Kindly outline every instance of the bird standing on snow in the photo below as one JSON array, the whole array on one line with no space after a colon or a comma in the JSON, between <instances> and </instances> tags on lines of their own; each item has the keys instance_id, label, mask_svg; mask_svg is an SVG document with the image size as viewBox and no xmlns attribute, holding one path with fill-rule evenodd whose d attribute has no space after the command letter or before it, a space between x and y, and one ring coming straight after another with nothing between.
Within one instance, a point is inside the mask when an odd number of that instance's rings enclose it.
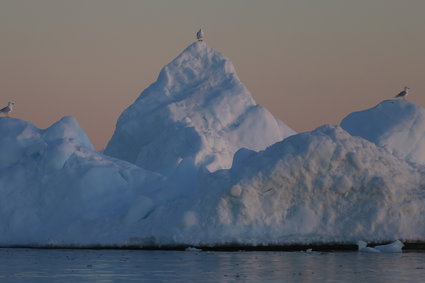
<instances>
[{"instance_id":1,"label":"bird standing on snow","mask_svg":"<svg viewBox=\"0 0 425 283\"><path fill-rule=\"evenodd\" d=\"M405 86L403 91L402 91L395 96L395 98L399 98L400 97L404 99L406 99L404 98L408 95L408 91L410 88L406 86Z\"/></svg>"},{"instance_id":2,"label":"bird standing on snow","mask_svg":"<svg viewBox=\"0 0 425 283\"><path fill-rule=\"evenodd\" d=\"M203 29L202 28L196 33L196 37L198 41L203 41L204 35Z\"/></svg>"},{"instance_id":3,"label":"bird standing on snow","mask_svg":"<svg viewBox=\"0 0 425 283\"><path fill-rule=\"evenodd\" d=\"M9 113L12 112L14 103L12 102L8 102L8 105L5 107L1 109L0 108L0 113L2 113L6 114L7 117L9 117Z\"/></svg>"}]
</instances>

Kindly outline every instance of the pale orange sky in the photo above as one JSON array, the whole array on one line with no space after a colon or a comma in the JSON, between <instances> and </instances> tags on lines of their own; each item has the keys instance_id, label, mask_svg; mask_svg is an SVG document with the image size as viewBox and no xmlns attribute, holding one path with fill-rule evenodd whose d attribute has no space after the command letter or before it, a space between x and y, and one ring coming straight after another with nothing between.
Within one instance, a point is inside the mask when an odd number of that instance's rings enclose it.
<instances>
[{"instance_id":1,"label":"pale orange sky","mask_svg":"<svg viewBox=\"0 0 425 283\"><path fill-rule=\"evenodd\" d=\"M294 0L290 1L276 0L253 1L247 0L167 0L150 1L128 0L1 0L0 5L0 105L13 100L16 104L12 116L27 120L44 129L65 115L75 116L98 150L102 149L112 135L116 121L121 112L137 98L139 94L155 80L161 68L175 57L195 39L195 32L202 26L206 32L206 43L231 59L242 82L248 87L257 103L262 104L296 131L307 131L326 123L337 124L349 113L374 106L382 100L391 98L406 85L411 87L409 100L425 107L425 52L425 1L421 0L320 0Z\"/></svg>"}]
</instances>

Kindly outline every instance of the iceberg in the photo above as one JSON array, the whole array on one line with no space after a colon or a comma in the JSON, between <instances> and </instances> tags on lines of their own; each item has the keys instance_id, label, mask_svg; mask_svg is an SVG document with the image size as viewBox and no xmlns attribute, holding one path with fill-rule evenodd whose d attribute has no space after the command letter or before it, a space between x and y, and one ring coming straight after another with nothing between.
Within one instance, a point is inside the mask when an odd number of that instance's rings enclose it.
<instances>
[{"instance_id":1,"label":"iceberg","mask_svg":"<svg viewBox=\"0 0 425 283\"><path fill-rule=\"evenodd\" d=\"M424 130L424 109L407 101L384 101L374 108L348 115L339 126L324 125L312 131L297 134L263 107L255 103L246 87L240 81L229 59L202 42L196 42L187 47L179 56L161 70L157 81L147 88L120 116L114 134L103 153L95 151L89 139L73 117L65 117L46 129L39 129L27 121L0 117L0 246L107 247L188 247L245 246L309 244L354 244L359 239L374 243L398 240L421 241L425 240L425 175L423 142ZM388 252L402 246L396 241L393 246L378 248Z\"/></svg>"}]
</instances>

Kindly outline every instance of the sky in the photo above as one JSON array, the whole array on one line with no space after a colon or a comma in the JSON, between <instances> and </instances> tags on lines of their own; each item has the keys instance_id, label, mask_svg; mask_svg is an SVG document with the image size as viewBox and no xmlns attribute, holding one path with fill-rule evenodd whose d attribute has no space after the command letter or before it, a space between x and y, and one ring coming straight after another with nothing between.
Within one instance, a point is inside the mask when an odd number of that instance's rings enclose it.
<instances>
[{"instance_id":1,"label":"sky","mask_svg":"<svg viewBox=\"0 0 425 283\"><path fill-rule=\"evenodd\" d=\"M384 99L390 99L406 85L411 88L408 100L425 108L425 0L217 0L118 0L0 0L0 105L6 105L9 100L15 102L13 117L24 119L41 128L46 128L64 116L74 116L98 150L103 149L113 133L117 119L124 109L134 102L141 92L156 80L160 70L195 40L195 33L200 27L204 28L206 43L231 59L241 80L248 88L256 101L298 132L308 131L324 124L338 124L349 113L373 107Z\"/></svg>"}]
</instances>

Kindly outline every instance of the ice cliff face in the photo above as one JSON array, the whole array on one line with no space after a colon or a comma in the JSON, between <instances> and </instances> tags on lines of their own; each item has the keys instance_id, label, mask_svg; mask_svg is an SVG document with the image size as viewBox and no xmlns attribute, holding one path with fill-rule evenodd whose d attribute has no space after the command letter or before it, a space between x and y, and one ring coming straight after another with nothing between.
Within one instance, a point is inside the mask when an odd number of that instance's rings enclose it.
<instances>
[{"instance_id":1,"label":"ice cliff face","mask_svg":"<svg viewBox=\"0 0 425 283\"><path fill-rule=\"evenodd\" d=\"M142 92L138 99L122 113L117 123L115 133L105 149L105 154L131 162L143 168L169 175L178 168L193 168L204 167L211 171L230 167L234 153L243 147L255 150L260 150L294 133L291 129L261 106L255 103L246 87L241 83L230 60L201 41L188 46L180 55L162 69L156 82Z\"/></svg>"},{"instance_id":2,"label":"ice cliff face","mask_svg":"<svg viewBox=\"0 0 425 283\"><path fill-rule=\"evenodd\" d=\"M342 120L341 126L352 135L362 137L374 143L379 146L386 148L395 155L401 158L420 164L425 164L425 109L413 103L403 100L387 100L380 103L376 106L370 109L352 113Z\"/></svg>"}]
</instances>

